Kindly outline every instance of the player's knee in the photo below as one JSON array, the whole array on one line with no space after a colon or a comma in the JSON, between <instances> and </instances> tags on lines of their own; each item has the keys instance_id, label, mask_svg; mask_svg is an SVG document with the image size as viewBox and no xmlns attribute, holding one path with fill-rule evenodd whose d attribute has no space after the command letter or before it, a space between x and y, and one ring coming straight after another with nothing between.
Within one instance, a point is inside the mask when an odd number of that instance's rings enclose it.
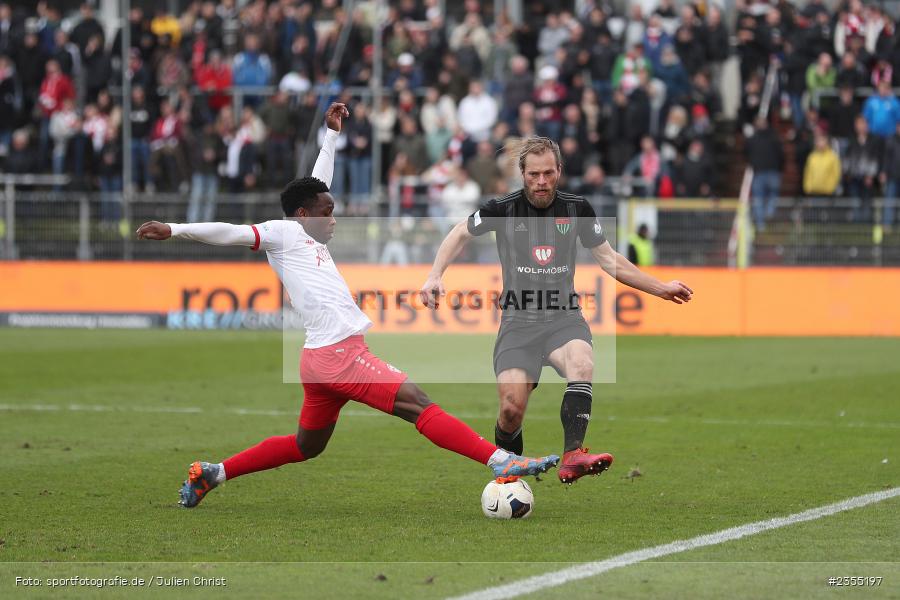
<instances>
[{"instance_id":1,"label":"player's knee","mask_svg":"<svg viewBox=\"0 0 900 600\"><path fill-rule=\"evenodd\" d=\"M568 376L570 380L581 381L591 381L593 377L593 362L589 359L575 359L569 363L567 371L569 371Z\"/></svg>"},{"instance_id":2,"label":"player's knee","mask_svg":"<svg viewBox=\"0 0 900 600\"><path fill-rule=\"evenodd\" d=\"M316 457L322 453L327 445L327 441L309 440L298 434L297 437L297 445L304 459L308 460Z\"/></svg>"},{"instance_id":3,"label":"player's knee","mask_svg":"<svg viewBox=\"0 0 900 600\"><path fill-rule=\"evenodd\" d=\"M499 420L504 429L508 431L512 431L518 429L521 425L523 418L523 411L521 407L511 402L501 401Z\"/></svg>"}]
</instances>

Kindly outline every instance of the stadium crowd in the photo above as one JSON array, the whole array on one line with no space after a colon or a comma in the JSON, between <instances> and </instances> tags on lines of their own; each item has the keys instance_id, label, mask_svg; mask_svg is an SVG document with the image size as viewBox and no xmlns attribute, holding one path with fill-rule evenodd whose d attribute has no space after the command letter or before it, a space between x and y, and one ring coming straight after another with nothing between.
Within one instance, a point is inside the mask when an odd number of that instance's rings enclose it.
<instances>
[{"instance_id":1,"label":"stadium crowd","mask_svg":"<svg viewBox=\"0 0 900 600\"><path fill-rule=\"evenodd\" d=\"M317 106L337 98L349 103L353 117L339 139L333 190L351 215L367 212L372 185L372 148L379 144L383 158L381 178L402 205L411 210L420 191L429 197L431 210L451 217L467 213L481 195L501 194L520 185L510 141L533 133L560 142L568 190L588 194L608 192L611 176L632 184L633 194L668 197L736 195L714 164L716 130L723 119L723 66L732 54L738 58L741 91L736 125L744 132L746 161L754 168L754 216L759 227L772 215L785 170L783 144L792 141L804 193L817 196L850 195L864 200L854 218L869 219L875 194L896 198L900 184L900 105L891 88L900 84L900 34L893 19L876 4L842 0L833 12L821 1L739 0L733 26L716 5L701 0L630 4L626 15L601 2L566 3L526 2L520 23L502 14L496 21L477 0L451 5L445 15L436 0L392 0L384 32L385 100L376 112L367 89L374 74L373 3L362 3L349 15L336 0L191 1L180 15L133 8L127 18L131 41L127 67L132 81L130 128L134 183L138 189L191 193L189 221L213 219L217 192L279 188L297 172L298 152L316 145L324 131L311 131ZM0 157L4 173L70 173L73 187L109 193L110 218L115 218L115 194L122 190L121 30L108 36L89 2L72 14L64 14L51 2L41 1L31 10L0 3ZM780 71L768 119L757 120L767 71L774 62ZM877 88L867 99L861 90Z\"/></svg>"}]
</instances>

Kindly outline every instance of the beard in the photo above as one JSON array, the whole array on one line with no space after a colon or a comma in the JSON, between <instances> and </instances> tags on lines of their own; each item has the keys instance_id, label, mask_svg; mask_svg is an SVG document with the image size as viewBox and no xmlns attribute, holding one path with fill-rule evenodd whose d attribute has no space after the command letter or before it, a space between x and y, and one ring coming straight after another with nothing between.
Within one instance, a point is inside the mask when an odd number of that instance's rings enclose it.
<instances>
[{"instance_id":1,"label":"beard","mask_svg":"<svg viewBox=\"0 0 900 600\"><path fill-rule=\"evenodd\" d=\"M549 188L549 192L545 197L537 196L529 189L527 187L523 188L526 198L535 208L542 209L549 207L553 202L555 198L557 190L556 186Z\"/></svg>"}]
</instances>

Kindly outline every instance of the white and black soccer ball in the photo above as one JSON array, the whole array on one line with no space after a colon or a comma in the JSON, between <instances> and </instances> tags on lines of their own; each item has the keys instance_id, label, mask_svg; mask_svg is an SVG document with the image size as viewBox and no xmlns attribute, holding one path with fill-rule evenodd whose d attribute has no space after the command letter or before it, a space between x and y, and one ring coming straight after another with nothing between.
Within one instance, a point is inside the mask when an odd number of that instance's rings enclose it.
<instances>
[{"instance_id":1,"label":"white and black soccer ball","mask_svg":"<svg viewBox=\"0 0 900 600\"><path fill-rule=\"evenodd\" d=\"M516 519L527 518L532 514L534 505L534 496L532 490L524 480L520 479L509 483L502 483L495 480L488 483L483 491L481 499L482 511L488 518L505 519Z\"/></svg>"}]
</instances>

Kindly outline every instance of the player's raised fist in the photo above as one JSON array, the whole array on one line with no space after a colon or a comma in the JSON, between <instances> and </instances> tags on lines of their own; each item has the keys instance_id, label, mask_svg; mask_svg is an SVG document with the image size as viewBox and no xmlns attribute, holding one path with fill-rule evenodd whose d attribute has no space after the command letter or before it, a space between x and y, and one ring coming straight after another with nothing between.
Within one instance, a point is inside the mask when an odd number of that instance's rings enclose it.
<instances>
[{"instance_id":1,"label":"player's raised fist","mask_svg":"<svg viewBox=\"0 0 900 600\"><path fill-rule=\"evenodd\" d=\"M441 277L430 276L422 287L419 293L422 303L433 309L439 307L439 300L441 296L445 295L445 290Z\"/></svg>"},{"instance_id":2,"label":"player's raised fist","mask_svg":"<svg viewBox=\"0 0 900 600\"><path fill-rule=\"evenodd\" d=\"M143 223L138 229L137 232L138 239L157 240L165 240L171 237L171 227L167 224L155 221Z\"/></svg>"},{"instance_id":3,"label":"player's raised fist","mask_svg":"<svg viewBox=\"0 0 900 600\"><path fill-rule=\"evenodd\" d=\"M325 114L325 120L328 128L338 132L340 132L342 127L342 118L349 118L349 112L345 104L337 102L330 105Z\"/></svg>"}]
</instances>

